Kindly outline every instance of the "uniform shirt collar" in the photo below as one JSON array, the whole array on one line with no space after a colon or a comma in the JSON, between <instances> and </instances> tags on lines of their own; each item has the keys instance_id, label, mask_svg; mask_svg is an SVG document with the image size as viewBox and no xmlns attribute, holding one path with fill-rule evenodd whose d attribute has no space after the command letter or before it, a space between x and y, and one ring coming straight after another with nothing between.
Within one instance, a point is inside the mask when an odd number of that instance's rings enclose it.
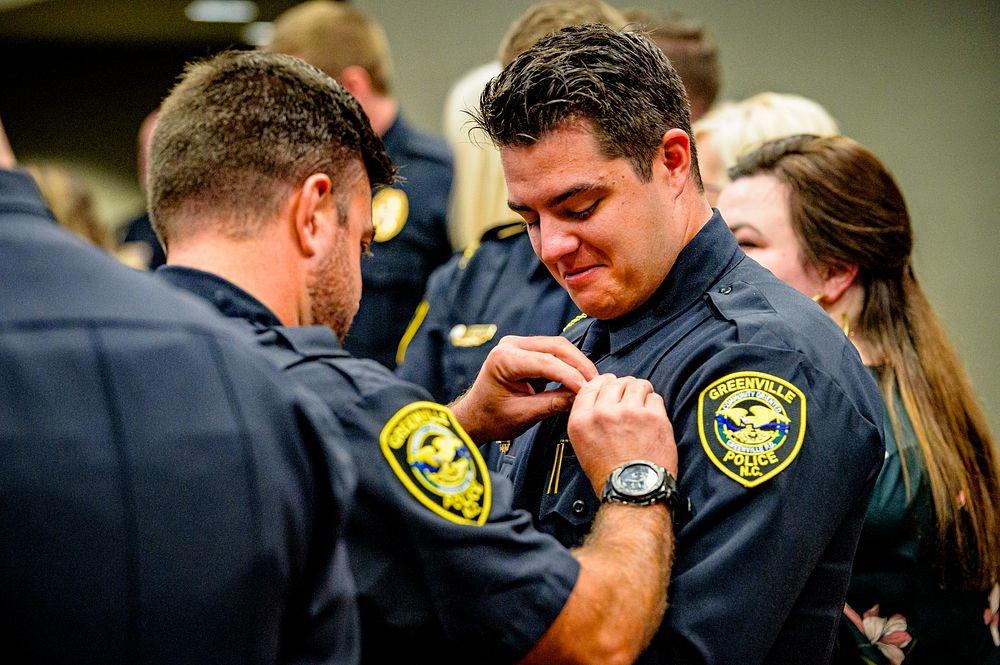
<instances>
[{"instance_id":1,"label":"uniform shirt collar","mask_svg":"<svg viewBox=\"0 0 1000 665\"><path fill-rule=\"evenodd\" d=\"M648 301L635 310L621 317L609 321L612 354L632 344L687 310L700 299L708 290L745 257L718 210L713 210L713 215L701 230L681 251L667 276Z\"/></svg>"},{"instance_id":2,"label":"uniform shirt collar","mask_svg":"<svg viewBox=\"0 0 1000 665\"><path fill-rule=\"evenodd\" d=\"M285 343L302 356L309 358L350 357L349 353L343 348L338 338L331 328L321 325L311 325L309 326L299 326L281 327L272 331L277 336L283 339Z\"/></svg>"},{"instance_id":3,"label":"uniform shirt collar","mask_svg":"<svg viewBox=\"0 0 1000 665\"><path fill-rule=\"evenodd\" d=\"M554 279L548 269L535 253L523 222L518 221L505 223L489 229L481 237L480 244L491 242L507 242L511 243L509 258L510 264L514 269L515 274L529 274L529 281L533 283L550 281Z\"/></svg>"},{"instance_id":4,"label":"uniform shirt collar","mask_svg":"<svg viewBox=\"0 0 1000 665\"><path fill-rule=\"evenodd\" d=\"M277 316L266 306L247 292L230 282L214 274L188 267L167 265L160 268L156 271L158 275L173 285L192 293L208 301L227 317L247 320L256 326L268 328L283 325Z\"/></svg>"}]
</instances>

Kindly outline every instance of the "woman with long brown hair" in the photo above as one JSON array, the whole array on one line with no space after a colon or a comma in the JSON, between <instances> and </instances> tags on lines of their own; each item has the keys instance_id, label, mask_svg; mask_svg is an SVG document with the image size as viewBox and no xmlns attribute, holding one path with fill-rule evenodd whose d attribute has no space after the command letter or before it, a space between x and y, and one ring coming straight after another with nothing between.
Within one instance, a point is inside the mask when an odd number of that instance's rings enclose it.
<instances>
[{"instance_id":1,"label":"woman with long brown hair","mask_svg":"<svg viewBox=\"0 0 1000 665\"><path fill-rule=\"evenodd\" d=\"M993 438L966 374L916 278L911 263L913 235L905 200L890 173L868 149L846 137L796 136L769 142L739 161L729 174L733 181L723 192L717 204L746 253L803 293L812 297L841 325L880 385L885 405L887 457L873 495L859 544L835 662L946 663L1000 663L1000 636L996 627L1000 574L1000 463Z\"/></svg>"}]
</instances>

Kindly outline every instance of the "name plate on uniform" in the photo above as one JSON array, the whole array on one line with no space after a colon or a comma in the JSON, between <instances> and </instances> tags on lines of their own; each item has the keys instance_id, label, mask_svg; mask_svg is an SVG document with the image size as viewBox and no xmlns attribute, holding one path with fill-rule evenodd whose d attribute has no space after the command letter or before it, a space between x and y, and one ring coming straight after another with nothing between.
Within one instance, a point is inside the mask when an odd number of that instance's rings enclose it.
<instances>
[{"instance_id":1,"label":"name plate on uniform","mask_svg":"<svg viewBox=\"0 0 1000 665\"><path fill-rule=\"evenodd\" d=\"M452 345L458 347L473 347L480 346L494 338L498 327L494 324L457 324L449 331L449 340Z\"/></svg>"}]
</instances>

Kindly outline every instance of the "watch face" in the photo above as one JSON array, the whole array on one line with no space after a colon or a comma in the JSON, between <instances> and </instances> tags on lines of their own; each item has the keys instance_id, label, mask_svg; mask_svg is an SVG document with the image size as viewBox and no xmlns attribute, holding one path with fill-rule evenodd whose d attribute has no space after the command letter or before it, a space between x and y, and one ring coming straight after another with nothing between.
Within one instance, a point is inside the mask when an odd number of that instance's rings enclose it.
<instances>
[{"instance_id":1,"label":"watch face","mask_svg":"<svg viewBox=\"0 0 1000 665\"><path fill-rule=\"evenodd\" d=\"M648 465L639 463L630 465L622 469L616 483L616 489L622 493L631 496L642 496L650 493L658 486L660 481L658 472Z\"/></svg>"}]
</instances>

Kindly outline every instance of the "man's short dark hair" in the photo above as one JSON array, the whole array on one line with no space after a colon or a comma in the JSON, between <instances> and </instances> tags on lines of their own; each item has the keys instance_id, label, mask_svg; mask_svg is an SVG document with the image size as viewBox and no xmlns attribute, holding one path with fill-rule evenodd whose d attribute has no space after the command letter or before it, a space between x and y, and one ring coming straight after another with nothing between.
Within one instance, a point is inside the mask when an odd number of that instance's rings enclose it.
<instances>
[{"instance_id":1,"label":"man's short dark hair","mask_svg":"<svg viewBox=\"0 0 1000 665\"><path fill-rule=\"evenodd\" d=\"M701 188L687 98L682 82L659 48L644 35L630 31L618 31L603 25L590 24L568 27L544 37L516 59L485 87L476 121L498 146L528 146L539 140L546 134L576 120L588 121L603 154L610 159L623 158L628 160L636 174L647 181L651 176L652 158L666 130L678 128L687 133L691 142L691 178Z\"/></svg>"},{"instance_id":2,"label":"man's short dark hair","mask_svg":"<svg viewBox=\"0 0 1000 665\"><path fill-rule=\"evenodd\" d=\"M198 224L200 219L224 219L227 225L221 231L234 238L252 237L276 214L287 195L313 173L325 173L332 179L334 192L354 182L364 168L373 186L392 182L395 170L382 144L356 100L328 75L296 58L274 53L231 51L187 66L184 76L164 102L152 142L148 181L150 214L155 230L166 247L179 225Z\"/></svg>"}]
</instances>

